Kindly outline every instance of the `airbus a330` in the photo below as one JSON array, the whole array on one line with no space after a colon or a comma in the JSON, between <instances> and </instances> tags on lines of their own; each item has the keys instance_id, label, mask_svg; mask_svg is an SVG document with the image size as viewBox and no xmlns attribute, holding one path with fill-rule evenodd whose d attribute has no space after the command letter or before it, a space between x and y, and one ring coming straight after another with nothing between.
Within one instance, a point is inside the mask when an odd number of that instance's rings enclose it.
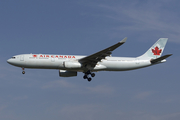
<instances>
[{"instance_id":1,"label":"airbus a330","mask_svg":"<svg viewBox=\"0 0 180 120\"><path fill-rule=\"evenodd\" d=\"M72 55L60 55L38 54L24 54L16 55L6 61L10 64L22 68L22 74L25 74L25 68L46 69L55 69L59 70L59 76L62 77L68 77L77 76L77 72L83 72L84 74L83 78L89 80L87 81L91 81L95 74L94 72L101 71L124 71L137 69L146 67L161 63L164 63L166 58L172 55L173 54L169 54L162 56L163 51L167 42L168 38L161 38L146 52L142 55L137 57L112 57L111 55L113 50L114 50L120 46L125 43L127 38L124 38L123 40L105 49L95 53L88 56Z\"/></svg>"}]
</instances>

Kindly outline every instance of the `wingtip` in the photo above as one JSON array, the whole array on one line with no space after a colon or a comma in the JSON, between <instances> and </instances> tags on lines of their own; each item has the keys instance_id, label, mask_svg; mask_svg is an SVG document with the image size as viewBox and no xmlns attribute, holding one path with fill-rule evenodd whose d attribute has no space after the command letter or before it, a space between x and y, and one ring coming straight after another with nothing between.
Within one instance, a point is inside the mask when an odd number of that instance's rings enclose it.
<instances>
[{"instance_id":1,"label":"wingtip","mask_svg":"<svg viewBox=\"0 0 180 120\"><path fill-rule=\"evenodd\" d=\"M121 43L125 43L127 39L127 37L126 37L121 41L119 42Z\"/></svg>"}]
</instances>

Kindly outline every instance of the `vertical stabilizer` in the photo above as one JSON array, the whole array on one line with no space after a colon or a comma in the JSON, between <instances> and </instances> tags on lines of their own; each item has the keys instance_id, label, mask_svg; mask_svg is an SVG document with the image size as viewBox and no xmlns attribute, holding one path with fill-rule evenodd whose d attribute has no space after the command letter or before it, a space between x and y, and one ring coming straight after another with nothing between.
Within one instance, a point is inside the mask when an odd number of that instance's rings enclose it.
<instances>
[{"instance_id":1,"label":"vertical stabilizer","mask_svg":"<svg viewBox=\"0 0 180 120\"><path fill-rule=\"evenodd\" d=\"M137 58L151 58L155 59L160 57L162 54L168 39L169 38L160 38L148 51L141 56Z\"/></svg>"}]
</instances>

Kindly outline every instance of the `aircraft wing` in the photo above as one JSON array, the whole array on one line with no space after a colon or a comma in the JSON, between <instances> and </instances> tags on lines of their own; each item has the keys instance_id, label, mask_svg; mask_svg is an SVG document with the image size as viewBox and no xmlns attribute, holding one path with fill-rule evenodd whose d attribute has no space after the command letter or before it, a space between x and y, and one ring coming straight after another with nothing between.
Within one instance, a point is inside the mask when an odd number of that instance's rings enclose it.
<instances>
[{"instance_id":1,"label":"aircraft wing","mask_svg":"<svg viewBox=\"0 0 180 120\"><path fill-rule=\"evenodd\" d=\"M84 65L91 65L93 68L95 66L97 62L102 61L100 60L105 59L106 56L110 56L111 55L113 50L114 50L126 42L127 38L124 38L124 39L116 44L113 45L105 49L93 54L83 58L79 59L79 62L83 64Z\"/></svg>"}]
</instances>

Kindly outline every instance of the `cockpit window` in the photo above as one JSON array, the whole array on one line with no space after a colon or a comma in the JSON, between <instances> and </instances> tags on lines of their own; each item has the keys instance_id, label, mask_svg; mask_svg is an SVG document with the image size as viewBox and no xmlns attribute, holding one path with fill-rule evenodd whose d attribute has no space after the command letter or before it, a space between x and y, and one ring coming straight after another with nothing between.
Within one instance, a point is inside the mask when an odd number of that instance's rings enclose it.
<instances>
[{"instance_id":1,"label":"cockpit window","mask_svg":"<svg viewBox=\"0 0 180 120\"><path fill-rule=\"evenodd\" d=\"M10 58L15 59L17 57L12 57Z\"/></svg>"}]
</instances>

